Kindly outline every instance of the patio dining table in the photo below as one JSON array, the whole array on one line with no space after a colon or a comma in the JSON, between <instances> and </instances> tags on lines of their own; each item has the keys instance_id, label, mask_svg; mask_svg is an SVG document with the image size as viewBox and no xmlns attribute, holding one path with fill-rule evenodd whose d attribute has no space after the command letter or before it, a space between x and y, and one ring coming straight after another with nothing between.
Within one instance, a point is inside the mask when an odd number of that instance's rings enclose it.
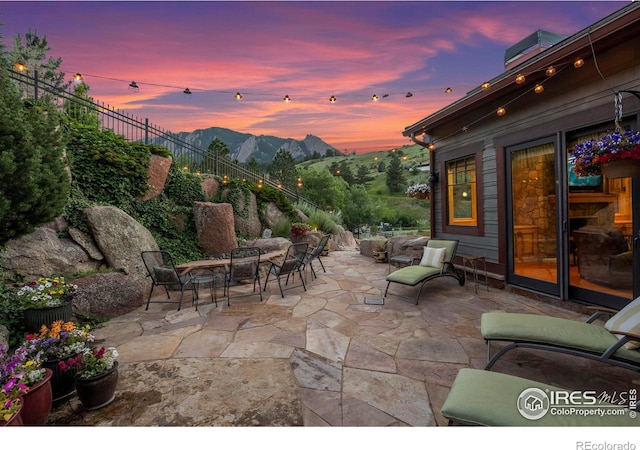
<instances>
[{"instance_id":1,"label":"patio dining table","mask_svg":"<svg viewBox=\"0 0 640 450\"><path fill-rule=\"evenodd\" d=\"M230 258L223 258L219 259L197 260L176 265L176 268L181 276L198 269L212 269L220 267L227 267L231 262ZM286 249L282 250L278 250L265 253L260 255L260 263L269 263L285 255Z\"/></svg>"}]
</instances>

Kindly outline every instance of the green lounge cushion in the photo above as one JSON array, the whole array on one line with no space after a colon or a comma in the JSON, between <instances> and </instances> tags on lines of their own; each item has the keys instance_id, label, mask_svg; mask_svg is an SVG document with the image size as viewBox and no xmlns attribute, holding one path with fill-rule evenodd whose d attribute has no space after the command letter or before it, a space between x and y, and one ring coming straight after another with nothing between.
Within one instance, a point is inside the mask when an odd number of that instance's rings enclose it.
<instances>
[{"instance_id":1,"label":"green lounge cushion","mask_svg":"<svg viewBox=\"0 0 640 450\"><path fill-rule=\"evenodd\" d=\"M531 314L496 312L482 313L481 320L481 333L486 340L498 340L520 342L532 342L566 347L596 353L601 353L617 342L618 338L603 327L598 325L574 320ZM640 363L640 351L621 348L615 353L616 357Z\"/></svg>"},{"instance_id":2,"label":"green lounge cushion","mask_svg":"<svg viewBox=\"0 0 640 450\"><path fill-rule=\"evenodd\" d=\"M398 283L406 285L415 286L426 278L442 273L440 268L429 267L417 265L413 266L410 266L399 269L391 273L386 277L386 281Z\"/></svg>"},{"instance_id":3,"label":"green lounge cushion","mask_svg":"<svg viewBox=\"0 0 640 450\"><path fill-rule=\"evenodd\" d=\"M532 388L537 388L547 392L565 390L550 385L496 372L465 368L460 370L455 379L441 412L444 417L459 425L496 426L560 426L564 427L579 426L640 426L640 417L630 418L629 414L604 416L571 414L563 415L555 415L548 412L538 420L531 420L522 416L517 407L518 398L525 389Z\"/></svg>"}]
</instances>

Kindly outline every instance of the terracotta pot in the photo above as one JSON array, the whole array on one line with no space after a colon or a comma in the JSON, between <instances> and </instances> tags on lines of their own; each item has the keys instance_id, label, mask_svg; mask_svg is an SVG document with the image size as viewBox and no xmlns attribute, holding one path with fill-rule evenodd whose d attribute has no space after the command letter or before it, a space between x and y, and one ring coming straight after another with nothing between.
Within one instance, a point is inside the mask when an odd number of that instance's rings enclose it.
<instances>
[{"instance_id":1,"label":"terracotta pot","mask_svg":"<svg viewBox=\"0 0 640 450\"><path fill-rule=\"evenodd\" d=\"M59 362L76 356L78 355L71 355L66 357L53 360L48 360L43 362L43 367L50 369L52 372L52 376L50 381L52 390L52 402L55 403L66 399L75 393L75 386L76 382L75 377L77 370L73 368L68 370L64 371L59 367Z\"/></svg>"},{"instance_id":2,"label":"terracotta pot","mask_svg":"<svg viewBox=\"0 0 640 450\"><path fill-rule=\"evenodd\" d=\"M111 403L115 398L115 393L118 380L118 362L115 362L114 367L109 371L103 374L87 379L76 378L76 386L77 394L85 410L93 410L101 408Z\"/></svg>"},{"instance_id":3,"label":"terracotta pot","mask_svg":"<svg viewBox=\"0 0 640 450\"><path fill-rule=\"evenodd\" d=\"M72 312L72 302L70 301L60 306L49 308L32 308L24 310L24 321L28 332L38 332L42 325L49 325L56 321L61 320L67 322L71 320Z\"/></svg>"},{"instance_id":4,"label":"terracotta pot","mask_svg":"<svg viewBox=\"0 0 640 450\"><path fill-rule=\"evenodd\" d=\"M53 373L51 369L45 368L45 378L30 388L27 393L23 395L23 406L21 412L22 421L26 425L45 425L51 410L53 395L52 393L51 380Z\"/></svg>"},{"instance_id":5,"label":"terracotta pot","mask_svg":"<svg viewBox=\"0 0 640 450\"><path fill-rule=\"evenodd\" d=\"M618 160L610 162L607 166L602 166L602 174L609 178L621 178L632 177L640 172L640 160Z\"/></svg>"}]
</instances>

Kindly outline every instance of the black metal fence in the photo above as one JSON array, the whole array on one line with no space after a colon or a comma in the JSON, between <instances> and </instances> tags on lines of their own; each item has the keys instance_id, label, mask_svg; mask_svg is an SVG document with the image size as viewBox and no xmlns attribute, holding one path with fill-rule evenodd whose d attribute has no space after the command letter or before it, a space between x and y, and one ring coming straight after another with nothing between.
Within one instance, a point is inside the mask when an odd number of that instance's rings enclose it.
<instances>
[{"instance_id":1,"label":"black metal fence","mask_svg":"<svg viewBox=\"0 0 640 450\"><path fill-rule=\"evenodd\" d=\"M258 172L228 158L212 154L201 148L180 139L173 133L150 123L148 118L140 118L109 105L75 93L69 88L61 89L39 78L36 70L33 75L10 69L9 76L20 84L26 98L47 99L72 116L79 117L83 115L95 117L101 129L108 129L130 141L136 141L164 146L173 154L174 158L190 170L204 174L216 175L223 180L242 180L279 189L292 201L304 204L313 209L321 209L318 205L301 197L298 192L281 185L278 180L271 179L269 174Z\"/></svg>"}]
</instances>

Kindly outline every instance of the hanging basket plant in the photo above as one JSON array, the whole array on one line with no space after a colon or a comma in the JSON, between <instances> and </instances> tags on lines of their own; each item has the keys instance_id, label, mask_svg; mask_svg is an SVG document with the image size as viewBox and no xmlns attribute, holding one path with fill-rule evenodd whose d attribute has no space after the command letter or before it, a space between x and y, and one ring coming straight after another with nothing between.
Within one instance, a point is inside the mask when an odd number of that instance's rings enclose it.
<instances>
[{"instance_id":1,"label":"hanging basket plant","mask_svg":"<svg viewBox=\"0 0 640 450\"><path fill-rule=\"evenodd\" d=\"M428 184L424 183L418 183L409 186L406 190L406 195L409 197L413 197L423 199L429 198L430 188Z\"/></svg>"},{"instance_id":2,"label":"hanging basket plant","mask_svg":"<svg viewBox=\"0 0 640 450\"><path fill-rule=\"evenodd\" d=\"M601 175L608 167L619 163L633 165L640 163L640 133L632 130L625 131L615 131L596 140L594 139L577 144L573 152L575 159L574 172L579 176L586 176Z\"/></svg>"}]
</instances>

